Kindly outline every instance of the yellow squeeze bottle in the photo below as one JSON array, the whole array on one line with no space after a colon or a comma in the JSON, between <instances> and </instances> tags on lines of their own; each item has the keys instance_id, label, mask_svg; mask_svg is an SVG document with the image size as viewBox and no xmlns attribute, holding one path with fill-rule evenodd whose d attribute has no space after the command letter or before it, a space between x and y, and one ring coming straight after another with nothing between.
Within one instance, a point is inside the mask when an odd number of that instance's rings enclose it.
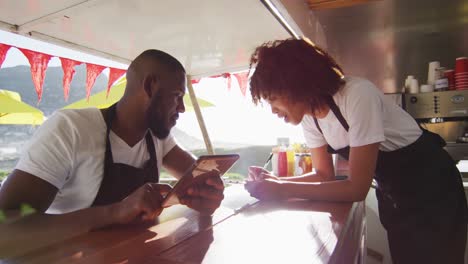
<instances>
[{"instance_id":1,"label":"yellow squeeze bottle","mask_svg":"<svg viewBox=\"0 0 468 264\"><path fill-rule=\"evenodd\" d=\"M294 176L295 170L295 153L294 149L290 146L289 148L288 146L286 153L287 151L287 169L288 167L287 174L289 176Z\"/></svg>"}]
</instances>

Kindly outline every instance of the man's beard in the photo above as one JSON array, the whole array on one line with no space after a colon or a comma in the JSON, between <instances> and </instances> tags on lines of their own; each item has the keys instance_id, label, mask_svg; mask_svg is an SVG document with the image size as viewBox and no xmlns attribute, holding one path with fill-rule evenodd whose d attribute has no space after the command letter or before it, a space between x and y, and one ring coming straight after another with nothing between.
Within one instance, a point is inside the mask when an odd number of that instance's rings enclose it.
<instances>
[{"instance_id":1,"label":"man's beard","mask_svg":"<svg viewBox=\"0 0 468 264\"><path fill-rule=\"evenodd\" d=\"M146 116L147 121L152 132L158 139L164 139L169 135L170 131L167 120L164 120L164 119L159 108L158 100L153 100L152 104L151 105L147 111Z\"/></svg>"},{"instance_id":2,"label":"man's beard","mask_svg":"<svg viewBox=\"0 0 468 264\"><path fill-rule=\"evenodd\" d=\"M154 121L150 123L150 128L153 134L159 139L164 139L169 135L170 131L166 126L164 126L162 121L153 119Z\"/></svg>"}]
</instances>

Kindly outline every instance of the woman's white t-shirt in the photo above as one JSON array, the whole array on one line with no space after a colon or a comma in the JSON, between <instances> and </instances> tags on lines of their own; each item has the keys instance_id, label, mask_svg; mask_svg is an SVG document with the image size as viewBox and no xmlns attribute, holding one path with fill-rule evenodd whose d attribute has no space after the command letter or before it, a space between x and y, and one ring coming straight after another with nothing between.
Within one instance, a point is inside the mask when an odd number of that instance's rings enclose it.
<instances>
[{"instance_id":1,"label":"woman's white t-shirt","mask_svg":"<svg viewBox=\"0 0 468 264\"><path fill-rule=\"evenodd\" d=\"M58 193L46 213L64 213L86 208L91 206L99 189L104 173L104 167L106 124L100 111L97 107L77 110L60 110L53 114L45 123L41 125L27 145L21 156L16 168L36 176L57 187ZM149 157L145 137L131 148L124 141L111 131L110 136L113 158L115 163L121 163L141 168ZM153 141L155 145L158 168L162 168L163 157L177 144L171 134L165 140L160 140L153 135Z\"/></svg>"},{"instance_id":2,"label":"woman's white t-shirt","mask_svg":"<svg viewBox=\"0 0 468 264\"><path fill-rule=\"evenodd\" d=\"M369 81L361 78L353 77L345 77L346 85L333 96L335 102L349 126L348 133L331 110L328 113L324 118L317 119L323 134L316 128L313 117L308 115L303 118L302 123L303 130L306 141L309 147L314 148L328 144L336 150L349 146L354 147L380 142L379 149L386 152L392 151L406 146L416 141L422 133L422 131L416 122L410 115L397 105L384 97L384 94L379 90Z\"/></svg>"}]
</instances>

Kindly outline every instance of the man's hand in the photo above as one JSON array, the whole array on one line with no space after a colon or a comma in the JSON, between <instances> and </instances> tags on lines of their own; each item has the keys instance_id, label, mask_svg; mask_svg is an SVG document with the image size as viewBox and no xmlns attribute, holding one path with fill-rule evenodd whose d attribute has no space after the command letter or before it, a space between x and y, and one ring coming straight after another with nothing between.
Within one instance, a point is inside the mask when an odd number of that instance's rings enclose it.
<instances>
[{"instance_id":1,"label":"man's hand","mask_svg":"<svg viewBox=\"0 0 468 264\"><path fill-rule=\"evenodd\" d=\"M163 195L165 195L172 189L168 184L146 183L120 202L111 205L111 213L116 224L126 224L135 220L152 221L160 214L162 210L161 203L163 199Z\"/></svg>"},{"instance_id":2,"label":"man's hand","mask_svg":"<svg viewBox=\"0 0 468 264\"><path fill-rule=\"evenodd\" d=\"M284 186L282 186L282 182L277 180L271 179L264 179L266 180L254 181L248 181L245 185L245 189L247 189L252 197L254 197L260 200L279 200L288 198L284 194Z\"/></svg>"},{"instance_id":3,"label":"man's hand","mask_svg":"<svg viewBox=\"0 0 468 264\"><path fill-rule=\"evenodd\" d=\"M223 192L224 190L224 185L222 180L217 171L211 171L199 176L195 178L192 185L184 192L180 195L179 199L181 203L189 207L198 211L203 214L211 215L220 206L221 202L224 198Z\"/></svg>"}]
</instances>

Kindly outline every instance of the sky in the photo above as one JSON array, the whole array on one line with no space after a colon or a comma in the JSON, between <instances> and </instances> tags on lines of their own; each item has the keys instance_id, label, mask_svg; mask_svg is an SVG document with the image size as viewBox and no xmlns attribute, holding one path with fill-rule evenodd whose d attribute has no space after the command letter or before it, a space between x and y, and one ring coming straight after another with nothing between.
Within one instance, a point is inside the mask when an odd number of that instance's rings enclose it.
<instances>
[{"instance_id":1,"label":"sky","mask_svg":"<svg viewBox=\"0 0 468 264\"><path fill-rule=\"evenodd\" d=\"M246 96L241 95L236 78L232 77L232 88L228 90L226 81L222 78L208 78L204 79L194 87L197 97L211 101L216 106L201 109L211 141L217 141L256 145L275 145L277 137L289 137L291 142L304 143L301 127L288 125L271 113L269 105L256 106L252 103L248 90ZM49 54L97 64L119 68L127 68L127 65L69 49L0 30L0 43L8 44ZM177 124L178 128L195 137L202 140L202 135L194 111L181 114ZM12 67L19 65L29 65L28 59L18 50L11 47L1 68ZM60 66L60 60L55 57L49 62L49 66ZM107 68L102 74L108 74Z\"/></svg>"}]
</instances>

